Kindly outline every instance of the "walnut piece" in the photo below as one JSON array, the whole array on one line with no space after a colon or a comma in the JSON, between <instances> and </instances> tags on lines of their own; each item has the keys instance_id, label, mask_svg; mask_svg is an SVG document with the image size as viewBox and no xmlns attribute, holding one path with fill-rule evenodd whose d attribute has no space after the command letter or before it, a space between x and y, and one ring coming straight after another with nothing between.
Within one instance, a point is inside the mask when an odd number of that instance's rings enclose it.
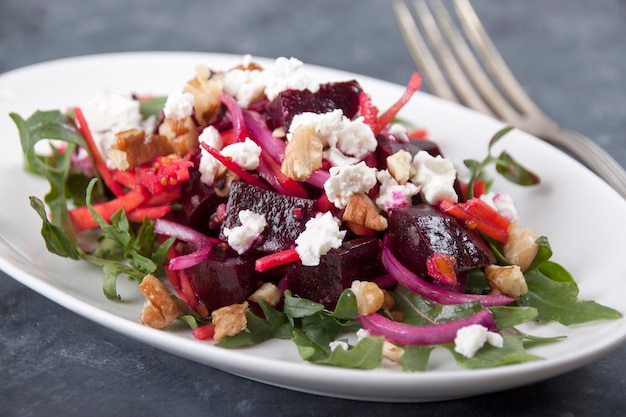
<instances>
[{"instance_id":1,"label":"walnut piece","mask_svg":"<svg viewBox=\"0 0 626 417\"><path fill-rule=\"evenodd\" d=\"M526 271L534 259L538 250L538 246L535 242L539 235L531 229L520 226L517 222L513 222L509 227L509 233L508 238L503 247L503 254L506 260L513 264L520 266L521 271Z\"/></svg>"},{"instance_id":2,"label":"walnut piece","mask_svg":"<svg viewBox=\"0 0 626 417\"><path fill-rule=\"evenodd\" d=\"M356 297L358 314L362 315L366 315L374 313L382 307L385 300L384 292L380 289L376 283L365 281L353 281L350 288Z\"/></svg>"},{"instance_id":3,"label":"walnut piece","mask_svg":"<svg viewBox=\"0 0 626 417\"><path fill-rule=\"evenodd\" d=\"M194 122L190 116L181 120L168 119L167 117L159 127L159 134L165 136L176 154L183 156L189 152L196 153L199 147L198 136L198 131Z\"/></svg>"},{"instance_id":4,"label":"walnut piece","mask_svg":"<svg viewBox=\"0 0 626 417\"><path fill-rule=\"evenodd\" d=\"M401 358L405 351L402 347L396 345L386 340L385 340L383 344L383 355L385 358L394 362L399 362L400 358Z\"/></svg>"},{"instance_id":5,"label":"walnut piece","mask_svg":"<svg viewBox=\"0 0 626 417\"><path fill-rule=\"evenodd\" d=\"M115 134L111 148L107 151L107 155L115 167L120 170L127 170L150 162L156 157L171 154L173 150L165 136L159 135L146 135L145 131L138 129L128 129Z\"/></svg>"},{"instance_id":6,"label":"walnut piece","mask_svg":"<svg viewBox=\"0 0 626 417\"><path fill-rule=\"evenodd\" d=\"M221 107L221 101L220 97L223 90L223 85L220 77L211 77L211 71L199 65L196 69L196 77L188 81L183 90L194 96L194 115L202 127L206 127L216 119Z\"/></svg>"},{"instance_id":7,"label":"walnut piece","mask_svg":"<svg viewBox=\"0 0 626 417\"><path fill-rule=\"evenodd\" d=\"M343 220L352 222L356 224L362 225L372 230L379 231L387 230L388 222L386 218L379 213L378 209L372 200L364 193L355 193L350 196L342 217Z\"/></svg>"},{"instance_id":8,"label":"walnut piece","mask_svg":"<svg viewBox=\"0 0 626 417\"><path fill-rule=\"evenodd\" d=\"M213 337L216 342L218 342L229 336L233 336L244 330L247 326L247 322L246 313L248 309L248 301L241 304L235 304L223 307L213 311L212 314L212 321L215 326L215 333Z\"/></svg>"},{"instance_id":9,"label":"walnut piece","mask_svg":"<svg viewBox=\"0 0 626 417\"><path fill-rule=\"evenodd\" d=\"M386 158L387 168L392 177L401 185L403 185L407 183L409 179L415 175L415 168L412 163L412 158L410 153L404 150L400 150Z\"/></svg>"},{"instance_id":10,"label":"walnut piece","mask_svg":"<svg viewBox=\"0 0 626 417\"><path fill-rule=\"evenodd\" d=\"M285 149L285 156L281 166L281 170L284 174L293 179L299 181L304 181L316 170L322 166L323 152L324 145L322 140L316 135L314 127L306 126L302 126L295 129L291 134L291 138L287 143Z\"/></svg>"},{"instance_id":11,"label":"walnut piece","mask_svg":"<svg viewBox=\"0 0 626 417\"><path fill-rule=\"evenodd\" d=\"M512 297L517 298L527 293L528 291L528 287L522 272L518 265L504 266L490 265L485 268L485 273L492 294L503 294Z\"/></svg>"},{"instance_id":12,"label":"walnut piece","mask_svg":"<svg viewBox=\"0 0 626 417\"><path fill-rule=\"evenodd\" d=\"M257 302L262 299L272 306L276 306L280 300L281 296L281 292L275 284L269 282L266 282L249 297L249 300L253 302Z\"/></svg>"},{"instance_id":13,"label":"walnut piece","mask_svg":"<svg viewBox=\"0 0 626 417\"><path fill-rule=\"evenodd\" d=\"M140 291L143 293L147 300L140 318L140 322L151 327L158 329L164 329L178 317L179 311L176 303L163 283L153 275L149 274L144 277L139 287Z\"/></svg>"}]
</instances>

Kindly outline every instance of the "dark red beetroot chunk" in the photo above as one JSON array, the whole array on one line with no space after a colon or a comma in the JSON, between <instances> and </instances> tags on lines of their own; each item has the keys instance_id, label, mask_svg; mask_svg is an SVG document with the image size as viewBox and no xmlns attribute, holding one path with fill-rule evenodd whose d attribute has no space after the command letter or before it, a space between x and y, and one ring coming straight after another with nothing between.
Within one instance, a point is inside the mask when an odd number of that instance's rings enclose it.
<instances>
[{"instance_id":1,"label":"dark red beetroot chunk","mask_svg":"<svg viewBox=\"0 0 626 417\"><path fill-rule=\"evenodd\" d=\"M390 210L389 215L389 225L386 237L388 245L393 254L402 264L421 277L428 279L426 260L435 253L440 253L452 256L457 260L455 270L457 277L462 278L472 269L484 267L495 262L494 256L481 236L467 228L456 219L439 211L432 206L425 204L402 207ZM460 278L458 286L454 290L464 291L464 281Z\"/></svg>"},{"instance_id":2,"label":"dark red beetroot chunk","mask_svg":"<svg viewBox=\"0 0 626 417\"><path fill-rule=\"evenodd\" d=\"M200 177L201 176L198 170L194 169L190 171L190 178L183 186L181 202L182 207L185 218L184 222L189 226L208 235L216 233L211 231L210 222L211 217L215 212L219 204L224 203L228 200L224 197L220 197L215 193L214 189L201 182Z\"/></svg>"},{"instance_id":3,"label":"dark red beetroot chunk","mask_svg":"<svg viewBox=\"0 0 626 417\"><path fill-rule=\"evenodd\" d=\"M259 214L264 214L268 225L258 240L251 248L263 252L277 252L294 247L296 239L305 228L306 222L314 216L314 208L315 200L306 199L288 196L273 192L264 190L242 181L237 181L232 184L226 208L226 216L221 228L233 228L240 225L238 213L243 210L247 209Z\"/></svg>"},{"instance_id":4,"label":"dark red beetroot chunk","mask_svg":"<svg viewBox=\"0 0 626 417\"><path fill-rule=\"evenodd\" d=\"M300 262L285 275L284 287L299 296L322 304L330 310L334 308L343 290L351 286L352 281L357 280L369 281L384 274L384 269L381 262L381 255L382 245L378 238L366 237L344 242L341 248L333 249L320 259L320 266L303 266Z\"/></svg>"},{"instance_id":5,"label":"dark red beetroot chunk","mask_svg":"<svg viewBox=\"0 0 626 417\"><path fill-rule=\"evenodd\" d=\"M211 311L225 306L246 301L262 284L260 274L255 271L255 256L251 254L239 255L231 249L225 249L218 246L213 248L209 257L204 261L191 269L192 278L191 282L198 297Z\"/></svg>"},{"instance_id":6,"label":"dark red beetroot chunk","mask_svg":"<svg viewBox=\"0 0 626 417\"><path fill-rule=\"evenodd\" d=\"M386 158L400 150L404 150L415 156L418 152L423 150L434 156L443 155L436 143L426 139L411 139L407 141L396 140L394 137L384 133L380 133L376 138L378 142L377 153L378 165L380 169L386 169Z\"/></svg>"},{"instance_id":7,"label":"dark red beetroot chunk","mask_svg":"<svg viewBox=\"0 0 626 417\"><path fill-rule=\"evenodd\" d=\"M341 109L346 117L353 118L356 114L359 108L359 94L363 91L356 80L322 84L317 92L314 93L308 90L287 90L283 91L271 102L267 105L268 121L268 125L272 130L282 126L287 132L294 116L304 112L325 113L337 109Z\"/></svg>"}]
</instances>

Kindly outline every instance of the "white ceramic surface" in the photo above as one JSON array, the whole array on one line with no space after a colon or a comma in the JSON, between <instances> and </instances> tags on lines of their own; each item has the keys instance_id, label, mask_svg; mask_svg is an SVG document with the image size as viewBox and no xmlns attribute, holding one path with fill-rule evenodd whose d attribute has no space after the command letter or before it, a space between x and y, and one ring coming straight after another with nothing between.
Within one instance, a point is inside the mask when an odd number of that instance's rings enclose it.
<instances>
[{"instance_id":1,"label":"white ceramic surface","mask_svg":"<svg viewBox=\"0 0 626 417\"><path fill-rule=\"evenodd\" d=\"M39 235L40 221L28 202L28 195L44 196L48 183L24 172L17 132L7 114L14 111L25 117L38 109L64 108L84 103L101 89L111 87L131 92L165 94L180 88L193 75L195 64L204 63L215 69L226 69L241 62L241 56L193 53L146 52L82 57L50 62L19 69L0 76L0 135L4 149L0 154L0 266L5 272L39 293L77 313L128 336L191 360L251 379L296 390L328 396L372 401L417 402L458 398L502 390L532 383L572 370L596 360L626 340L626 319L568 327L556 324L524 326L523 331L542 336L567 335L564 341L531 349L531 353L545 357L543 361L483 370L465 370L458 367L446 351L434 351L428 372L403 374L396 366L386 365L374 371L350 370L313 365L300 360L293 345L286 341L272 341L253 348L228 351L194 339L183 326L163 332L143 326L137 321L144 301L133 282L120 279L118 289L124 299L120 302L109 301L102 295L100 271L86 264L62 259L48 254ZM626 264L623 260L626 249L626 202L604 183L579 164L561 152L522 132L514 131L497 147L507 149L519 160L541 176L543 183L535 188L523 188L498 180L494 189L509 192L516 200L522 223L549 237L555 254L553 259L567 267L574 275L581 289L581 298L592 299L615 308L626 314ZM503 125L494 120L419 92L402 111L401 116L427 129L446 155L460 165L463 158L484 158L488 139ZM334 70L305 65L305 70L318 81L358 79L380 109L384 110L402 94L404 87L365 77Z\"/></svg>"}]
</instances>

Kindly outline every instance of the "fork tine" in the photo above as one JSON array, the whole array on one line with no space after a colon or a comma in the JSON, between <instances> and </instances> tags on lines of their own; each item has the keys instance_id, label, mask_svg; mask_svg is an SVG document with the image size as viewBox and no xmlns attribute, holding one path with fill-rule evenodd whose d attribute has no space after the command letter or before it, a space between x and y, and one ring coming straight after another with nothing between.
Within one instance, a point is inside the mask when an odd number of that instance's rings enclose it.
<instances>
[{"instance_id":1,"label":"fork tine","mask_svg":"<svg viewBox=\"0 0 626 417\"><path fill-rule=\"evenodd\" d=\"M419 20L434 52L438 58L449 80L461 101L464 105L489 115L493 115L493 111L487 106L470 81L447 43L444 39L440 26L445 22L438 22L437 20L445 19L445 7L438 1L431 2L431 7L435 4L434 10L438 10L438 19L436 20L425 0L414 0L414 7Z\"/></svg>"},{"instance_id":2,"label":"fork tine","mask_svg":"<svg viewBox=\"0 0 626 417\"><path fill-rule=\"evenodd\" d=\"M525 114L532 113L543 113L529 97L519 83L493 43L469 1L465 0L454 0L454 4L457 14L470 42L475 50L481 57L487 69L493 78L497 81L501 88L506 94L509 101L521 112Z\"/></svg>"},{"instance_id":3,"label":"fork tine","mask_svg":"<svg viewBox=\"0 0 626 417\"><path fill-rule=\"evenodd\" d=\"M415 64L425 78L426 82L433 94L453 102L458 102L458 99L450 87L445 77L439 68L435 59L426 45L424 39L418 31L416 23L411 14L408 8L403 1L397 1L393 3L393 9L402 35Z\"/></svg>"}]
</instances>

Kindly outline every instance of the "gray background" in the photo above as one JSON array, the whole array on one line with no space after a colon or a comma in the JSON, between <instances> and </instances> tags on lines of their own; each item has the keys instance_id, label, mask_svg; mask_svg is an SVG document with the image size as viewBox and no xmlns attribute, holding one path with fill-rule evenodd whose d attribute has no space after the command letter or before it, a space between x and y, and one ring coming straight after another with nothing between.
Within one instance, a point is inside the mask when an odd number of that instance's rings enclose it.
<instances>
[{"instance_id":1,"label":"gray background","mask_svg":"<svg viewBox=\"0 0 626 417\"><path fill-rule=\"evenodd\" d=\"M360 402L320 397L267 386L195 364L128 339L80 317L43 298L0 272L0 416L57 415L61 416L206 415L365 416L495 415L606 416L626 414L626 346L579 370L528 387L463 400L423 404L389 404ZM350 1L272 0L255 2L247 0L212 1L50 0L0 0L0 72L52 59L95 53L148 50L186 50L269 56L294 56L306 62L347 70L403 84L414 67L402 43L387 0ZM562 124L594 139L626 166L626 0L552 0L508 1L484 0L474 4L495 42L527 91L545 111Z\"/></svg>"}]
</instances>

